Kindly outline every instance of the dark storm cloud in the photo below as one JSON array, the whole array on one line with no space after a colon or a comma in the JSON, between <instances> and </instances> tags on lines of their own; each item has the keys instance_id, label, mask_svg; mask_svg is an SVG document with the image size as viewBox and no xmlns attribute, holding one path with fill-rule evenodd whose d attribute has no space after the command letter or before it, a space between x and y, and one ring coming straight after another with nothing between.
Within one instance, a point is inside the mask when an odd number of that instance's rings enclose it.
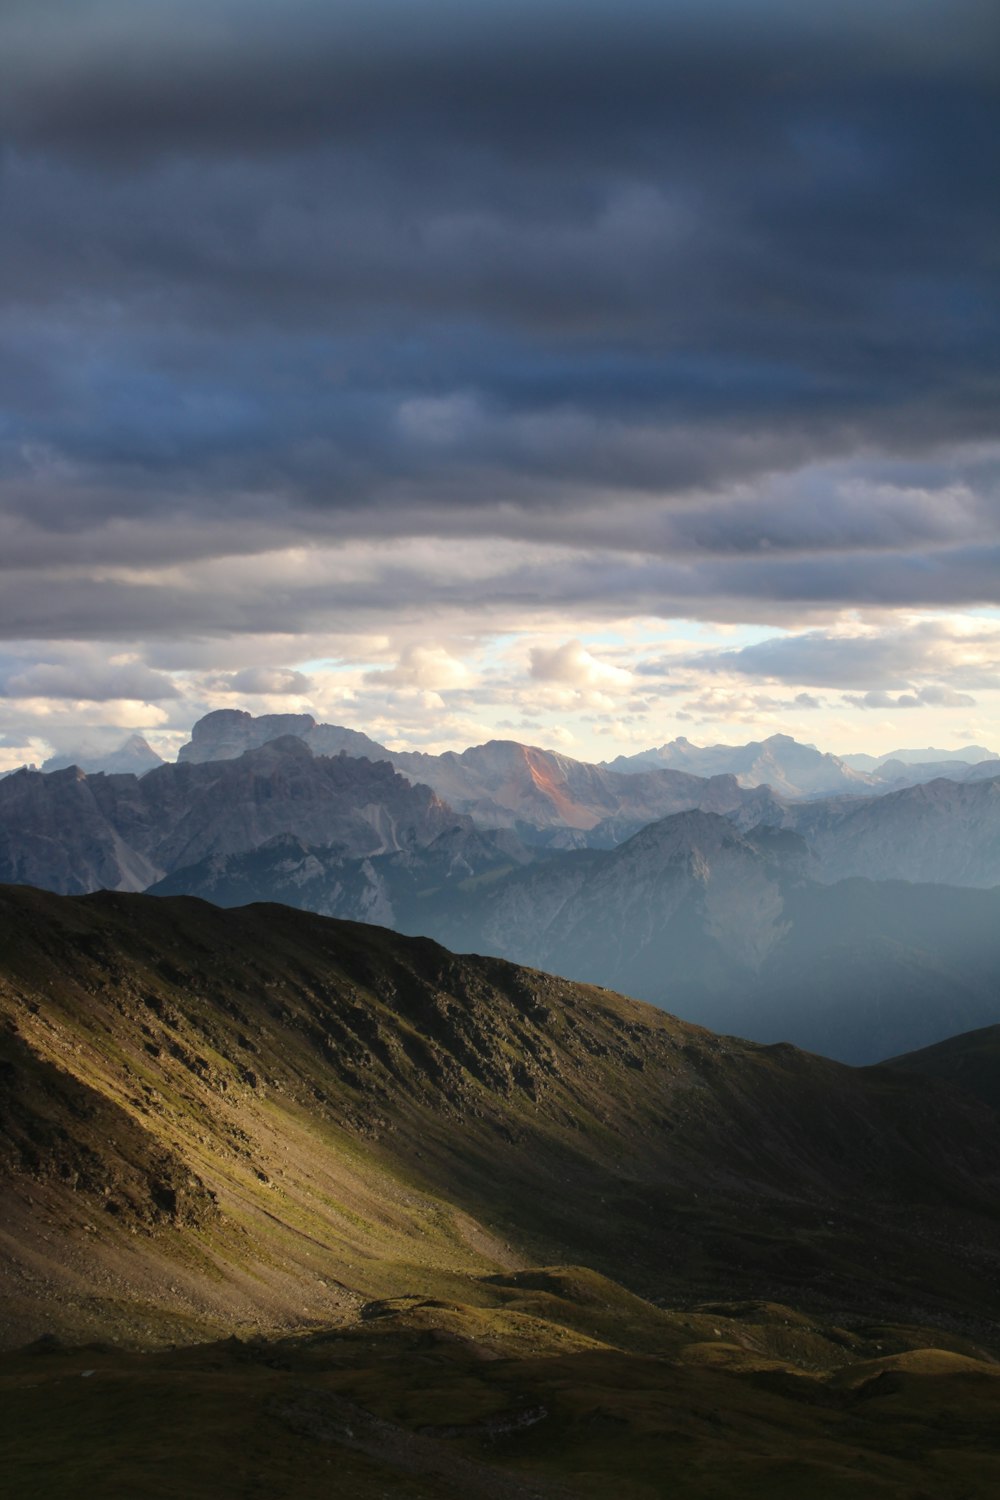
<instances>
[{"instance_id":1,"label":"dark storm cloud","mask_svg":"<svg viewBox=\"0 0 1000 1500\"><path fill-rule=\"evenodd\" d=\"M607 135L609 103L619 121L661 119L666 85L672 85L669 108L704 136L704 93L711 88L714 117L725 126L749 99L760 107L745 129L765 127L773 117L763 107L789 88L812 91L844 76L922 78L958 73L977 80L996 73L997 17L990 0L953 0L944 19L938 0L910 0L905 4L850 0L825 14L786 0L763 0L751 10L740 0L628 1L613 9L600 0L503 0L489 6L469 6L465 0L341 0L335 7L323 0L168 0L6 0L3 28L7 119L25 136L99 151L218 150L269 151L414 118L432 130L455 107L481 138L526 139L544 152L552 137L537 132L539 122L552 124L558 139Z\"/></svg>"},{"instance_id":2,"label":"dark storm cloud","mask_svg":"<svg viewBox=\"0 0 1000 1500\"><path fill-rule=\"evenodd\" d=\"M984 3L840 6L607 4L309 3L7 2L0 17L0 259L0 567L172 562L359 535L479 534L650 554L649 564L524 570L496 580L496 598L621 605L626 596L726 612L732 600L942 603L996 596L997 477L980 445L996 436L1000 330L995 286L1000 115L1000 12ZM74 580L42 607L33 582L4 592L5 629L45 633L44 614L83 634L116 635L136 619L167 635L193 623L184 589ZM314 621L330 601L307 589L271 600L209 597L196 604L206 630L255 629L261 616ZM339 590L340 604L382 608L382 590ZM854 465L856 485L822 478L822 465Z\"/></svg>"},{"instance_id":3,"label":"dark storm cloud","mask_svg":"<svg viewBox=\"0 0 1000 1500\"><path fill-rule=\"evenodd\" d=\"M431 562L422 555L408 561L403 548L370 549L353 576L331 553L316 570L306 556L276 577L269 557L247 568L222 561L185 576L76 575L30 570L8 575L0 592L0 639L175 640L236 634L298 634L374 632L451 612L479 620L482 628L516 628L518 621L544 608L558 615L613 619L641 615L799 626L813 613L827 615L845 607L960 610L968 601L994 598L1000 573L1000 547L949 549L942 559L890 554L812 558L749 557L695 562L603 552L536 552L510 557L477 547L473 568L467 542L441 547ZM864 677L836 676L839 645L830 647L828 669L821 651L793 663L780 644L772 654L755 649L698 656L699 669L778 678L820 686L835 681L852 688L864 686Z\"/></svg>"}]
</instances>

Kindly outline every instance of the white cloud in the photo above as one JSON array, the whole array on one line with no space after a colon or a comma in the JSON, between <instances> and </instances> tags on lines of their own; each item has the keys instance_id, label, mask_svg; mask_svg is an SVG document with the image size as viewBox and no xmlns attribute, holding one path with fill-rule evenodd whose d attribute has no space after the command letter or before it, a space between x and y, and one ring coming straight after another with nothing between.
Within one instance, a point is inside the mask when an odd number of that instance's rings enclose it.
<instances>
[{"instance_id":1,"label":"white cloud","mask_svg":"<svg viewBox=\"0 0 1000 1500\"><path fill-rule=\"evenodd\" d=\"M427 689L437 693L468 687L474 679L468 667L442 647L411 646L404 649L394 667L370 672L365 675L364 681L371 686Z\"/></svg>"},{"instance_id":2,"label":"white cloud","mask_svg":"<svg viewBox=\"0 0 1000 1500\"><path fill-rule=\"evenodd\" d=\"M311 679L299 671L284 667L251 666L227 675L209 680L209 686L223 691L244 694L274 696L300 696L310 693L313 685Z\"/></svg>"},{"instance_id":3,"label":"white cloud","mask_svg":"<svg viewBox=\"0 0 1000 1500\"><path fill-rule=\"evenodd\" d=\"M582 690L615 691L632 687L632 672L599 660L577 639L572 639L554 648L537 646L530 649L530 675L535 681L563 685Z\"/></svg>"}]
</instances>

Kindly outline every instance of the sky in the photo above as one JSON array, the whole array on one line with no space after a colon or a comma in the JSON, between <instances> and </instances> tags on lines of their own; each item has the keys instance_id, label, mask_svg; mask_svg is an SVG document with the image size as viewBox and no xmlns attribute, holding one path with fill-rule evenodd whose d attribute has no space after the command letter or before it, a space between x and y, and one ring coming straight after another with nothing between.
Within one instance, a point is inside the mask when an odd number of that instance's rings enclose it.
<instances>
[{"instance_id":1,"label":"sky","mask_svg":"<svg viewBox=\"0 0 1000 1500\"><path fill-rule=\"evenodd\" d=\"M696 743L739 742L780 731L837 752L976 743L1000 750L1000 10L993 0L753 0L490 0L3 0L0 24L0 770L59 751L111 745L136 728L169 756L210 708L312 713L396 746L441 750L506 736L601 760L685 735Z\"/></svg>"}]
</instances>

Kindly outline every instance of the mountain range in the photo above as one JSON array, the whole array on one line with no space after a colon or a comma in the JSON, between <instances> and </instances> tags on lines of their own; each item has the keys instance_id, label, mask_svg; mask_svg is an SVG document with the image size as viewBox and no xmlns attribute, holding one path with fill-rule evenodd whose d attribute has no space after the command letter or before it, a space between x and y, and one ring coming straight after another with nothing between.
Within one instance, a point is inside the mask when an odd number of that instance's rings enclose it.
<instances>
[{"instance_id":1,"label":"mountain range","mask_svg":"<svg viewBox=\"0 0 1000 1500\"><path fill-rule=\"evenodd\" d=\"M875 778L852 768L842 759L799 743L788 735L776 734L765 740L740 746L722 745L698 747L682 736L659 747L628 756L620 756L607 764L611 769L634 774L656 768L680 769L698 775L728 774L735 776L741 785L749 787L769 785L776 794L791 797L825 796L841 793L858 793L875 784Z\"/></svg>"},{"instance_id":2,"label":"mountain range","mask_svg":"<svg viewBox=\"0 0 1000 1500\"><path fill-rule=\"evenodd\" d=\"M105 888L195 894L227 906L267 900L434 937L453 948L494 954L629 992L698 1021L765 1040L787 1039L849 1061L867 1062L1000 1020L991 887L1000 886L1000 766L986 762L993 775L966 781L943 778L888 794L790 800L723 775L703 779L678 770L618 772L500 741L453 756L406 756L409 775L385 760L313 751L327 734L350 734L296 715L260 720L226 711L199 722L184 758L141 775L19 772L0 783L0 877L69 893ZM414 763L452 793L462 812L411 777Z\"/></svg>"},{"instance_id":3,"label":"mountain range","mask_svg":"<svg viewBox=\"0 0 1000 1500\"><path fill-rule=\"evenodd\" d=\"M616 771L513 742L496 742L434 757L413 752L392 755L356 731L318 724L308 715L252 716L228 709L199 720L177 763L143 774L141 787L121 775L69 776L58 782L25 770L5 778L0 796L0 874L60 890L112 887L143 889L151 880L211 853L245 853L271 837L291 833L315 845L338 844L346 854L377 853L399 845L391 831L381 842L330 825L326 812L308 812L303 804L323 805L330 792L322 767L333 758L355 766L353 791L341 791L369 809L363 817L372 825L381 796L403 797L402 784L430 786L457 822L469 817L481 831L510 828L525 842L552 848L612 848L657 819L694 809L726 815L744 832L762 823L799 831L810 845L817 878L832 880L850 875L988 886L1000 882L996 796L1000 762L989 760L972 767L955 762L949 774L889 794L831 798L778 796L770 786L742 786L734 772L701 777L675 769ZM168 825L192 802L191 827L203 822L201 798L209 787L213 806L209 842L171 838ZM76 849L72 885L59 846L84 825L90 853ZM744 750L787 749L825 763L829 758L778 735ZM342 766L339 776L344 789L351 778ZM397 815L394 808L383 815L388 827Z\"/></svg>"},{"instance_id":4,"label":"mountain range","mask_svg":"<svg viewBox=\"0 0 1000 1500\"><path fill-rule=\"evenodd\" d=\"M873 795L947 775L960 779L997 774L998 755L977 745L954 751L894 751L883 757L830 755L781 733L742 746L720 745L698 748L682 737L660 747L598 765L511 741L495 741L442 755L391 751L357 730L317 723L311 714L253 716L241 710L216 710L198 721L177 756L180 761L228 760L286 734L301 738L320 756L340 753L390 761L402 774L429 785L456 809L470 814L483 827L512 826L517 820L529 825L591 828L604 817L664 815L681 807L664 807L655 815L648 808L662 803L662 796L644 797L640 787L625 791L615 777L670 770L700 779L733 778L742 789L769 786L776 795L790 800L841 795Z\"/></svg>"},{"instance_id":5,"label":"mountain range","mask_svg":"<svg viewBox=\"0 0 1000 1500\"><path fill-rule=\"evenodd\" d=\"M75 766L52 774L21 770L0 781L0 877L69 893L101 888L141 890L170 871L211 855L244 852L277 835L291 834L359 856L426 842L452 825L473 824L464 808L474 806L480 822L490 823L481 789L490 772L499 827L514 824L530 840L543 842L563 834L571 844L588 832L604 845L614 844L619 821L629 831L669 812L694 807L736 812L757 821L757 793L745 791L731 778L702 779L666 770L639 777L619 775L524 747L496 744L465 752L460 772L437 777L439 783L474 789L453 809L425 784L412 782L385 760L314 754L307 739L289 734L234 757L164 764L142 775L88 775Z\"/></svg>"},{"instance_id":6,"label":"mountain range","mask_svg":"<svg viewBox=\"0 0 1000 1500\"><path fill-rule=\"evenodd\" d=\"M991 774L961 782L939 778L872 799L837 799L763 808L763 820L798 832L810 846L820 878L831 881L850 876L987 887L1000 884L1000 768L990 761Z\"/></svg>"},{"instance_id":7,"label":"mountain range","mask_svg":"<svg viewBox=\"0 0 1000 1500\"><path fill-rule=\"evenodd\" d=\"M705 777L663 769L628 777L551 751L507 741L493 741L456 753L391 752L356 731L318 723L309 715L275 715L256 718L237 710L217 710L195 724L190 742L179 749L179 763L232 759L281 736L295 735L319 756L342 753L386 761L412 782L428 785L457 812L471 816L480 828L516 827L535 834L555 829L595 833L609 843L617 841L607 826L622 819L631 827L695 805L722 812L739 808L747 799L733 776Z\"/></svg>"},{"instance_id":8,"label":"mountain range","mask_svg":"<svg viewBox=\"0 0 1000 1500\"><path fill-rule=\"evenodd\" d=\"M20 770L0 783L0 877L70 893L104 888L142 890L169 870L207 857L253 848L279 833L294 833L339 846L347 854L364 855L431 839L456 822L456 816L426 787L412 785L385 763L343 756L317 757L295 736L269 742L234 761L165 764L143 775L89 775L75 767L48 774Z\"/></svg>"}]
</instances>

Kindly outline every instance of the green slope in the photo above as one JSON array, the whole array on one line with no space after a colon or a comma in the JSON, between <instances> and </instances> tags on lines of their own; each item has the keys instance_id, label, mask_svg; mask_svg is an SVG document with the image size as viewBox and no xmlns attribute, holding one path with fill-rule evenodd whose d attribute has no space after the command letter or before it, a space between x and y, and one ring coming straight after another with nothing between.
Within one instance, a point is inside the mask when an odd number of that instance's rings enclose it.
<instances>
[{"instance_id":1,"label":"green slope","mask_svg":"<svg viewBox=\"0 0 1000 1500\"><path fill-rule=\"evenodd\" d=\"M12 887L0 892L0 1310L7 1349L49 1333L69 1343L0 1356L0 1466L22 1494L329 1495L373 1496L410 1495L977 1495L997 1478L997 1319L1000 1312L1000 1119L985 1105L902 1070L854 1070L805 1053L716 1036L620 996L382 931L270 906L223 912L200 902L105 894L70 899Z\"/></svg>"}]
</instances>

